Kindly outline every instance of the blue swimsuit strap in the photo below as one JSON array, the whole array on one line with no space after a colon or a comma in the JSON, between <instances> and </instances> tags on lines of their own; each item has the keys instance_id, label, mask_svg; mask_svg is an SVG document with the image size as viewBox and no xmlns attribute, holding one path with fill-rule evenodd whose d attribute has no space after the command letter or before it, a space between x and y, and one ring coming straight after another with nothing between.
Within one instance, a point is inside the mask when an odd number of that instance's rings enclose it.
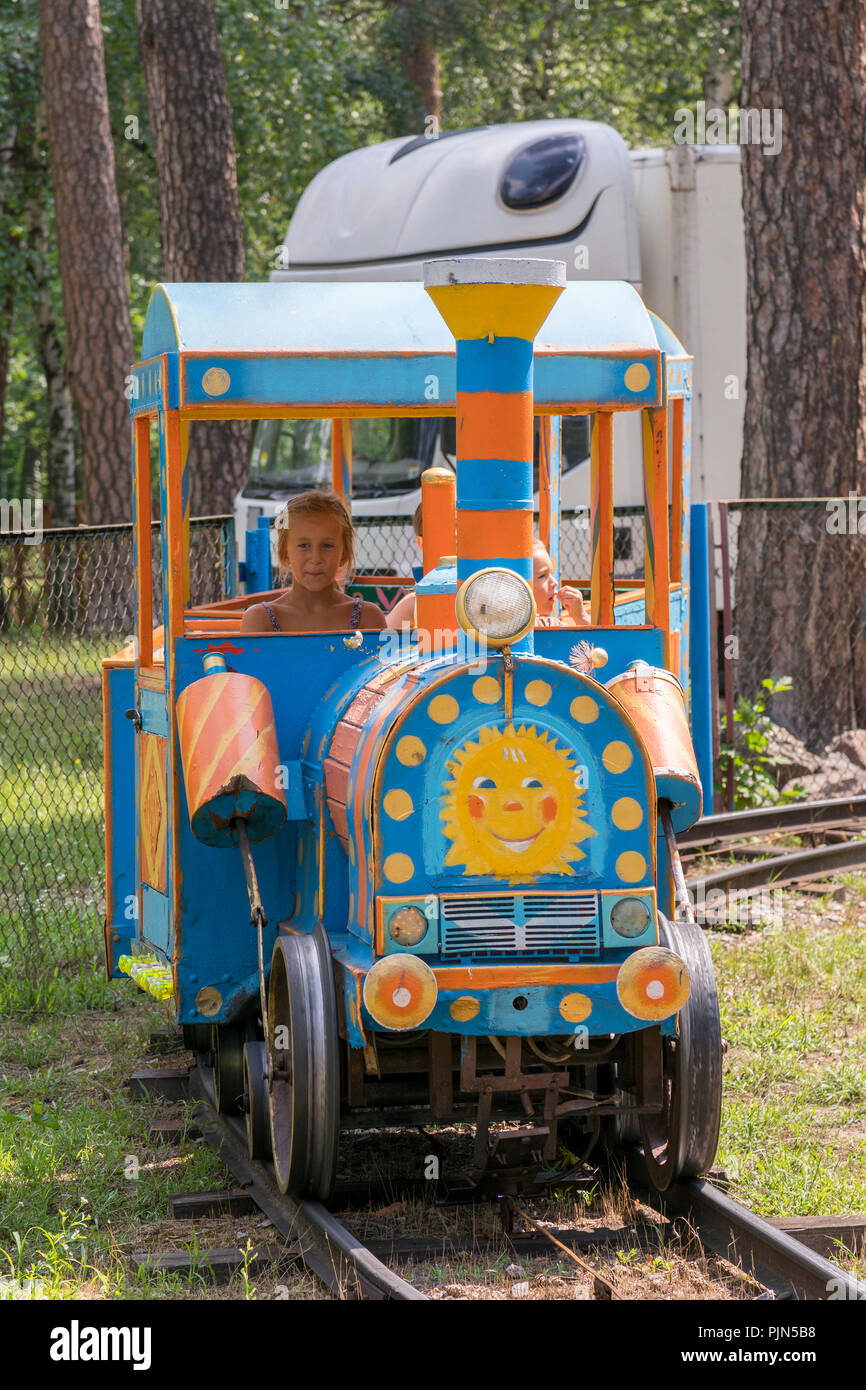
<instances>
[{"instance_id":1,"label":"blue swimsuit strap","mask_svg":"<svg viewBox=\"0 0 866 1390\"><path fill-rule=\"evenodd\" d=\"M363 604L363 599L362 595L356 595L353 602L353 607L350 619L350 630L356 630L359 626ZM281 630L275 618L270 606L264 601L262 604L269 616L273 629L278 632Z\"/></svg>"}]
</instances>

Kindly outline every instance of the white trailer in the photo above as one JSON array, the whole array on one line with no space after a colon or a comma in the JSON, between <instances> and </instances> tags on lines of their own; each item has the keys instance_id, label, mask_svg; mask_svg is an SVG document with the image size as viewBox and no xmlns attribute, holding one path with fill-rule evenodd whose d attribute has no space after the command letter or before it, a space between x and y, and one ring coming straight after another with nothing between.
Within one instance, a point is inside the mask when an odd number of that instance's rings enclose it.
<instances>
[{"instance_id":1,"label":"white trailer","mask_svg":"<svg viewBox=\"0 0 866 1390\"><path fill-rule=\"evenodd\" d=\"M611 126L580 120L547 120L392 140L352 152L325 167L301 195L272 280L400 280L421 278L423 261L439 255L528 255L565 261L568 279L623 279L634 285L695 355L696 412L692 443L692 500L738 496L745 369L745 282L738 146L694 146L631 152ZM353 444L353 513L358 517L412 515L420 499L420 474L429 464L448 461L449 424L431 430L429 422L369 422ZM260 515L275 515L293 490L331 483L329 422L261 422L253 444L250 479L235 506L241 557L245 531ZM562 506L567 509L589 504L588 421L578 419L564 422ZM642 499L640 426L637 415L616 420L615 504L639 504Z\"/></svg>"}]
</instances>

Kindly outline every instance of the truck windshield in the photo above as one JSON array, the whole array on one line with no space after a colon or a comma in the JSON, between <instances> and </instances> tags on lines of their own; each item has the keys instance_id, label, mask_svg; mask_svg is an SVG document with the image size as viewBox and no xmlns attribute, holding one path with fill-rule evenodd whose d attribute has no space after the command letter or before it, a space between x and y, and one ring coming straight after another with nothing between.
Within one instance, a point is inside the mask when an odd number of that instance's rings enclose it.
<instances>
[{"instance_id":1,"label":"truck windshield","mask_svg":"<svg viewBox=\"0 0 866 1390\"><path fill-rule=\"evenodd\" d=\"M433 463L441 423L438 419L396 418L376 418L352 420L352 490L355 497L382 496L410 491L420 486L420 474ZM267 420L258 422L252 445L249 482L244 491L248 496L263 497L314 488L328 488L331 483L331 421L317 420Z\"/></svg>"},{"instance_id":2,"label":"truck windshield","mask_svg":"<svg viewBox=\"0 0 866 1390\"><path fill-rule=\"evenodd\" d=\"M352 494L357 498L404 494L419 488L421 472L438 462L455 464L456 430L454 419L370 418L352 420ZM261 420L256 426L251 453L250 476L243 493L250 498L278 497L312 488L329 488L331 484L331 420L308 420ZM562 472L566 472L588 457L590 416L563 417L562 428ZM533 490L538 491L538 424L536 427Z\"/></svg>"}]
</instances>

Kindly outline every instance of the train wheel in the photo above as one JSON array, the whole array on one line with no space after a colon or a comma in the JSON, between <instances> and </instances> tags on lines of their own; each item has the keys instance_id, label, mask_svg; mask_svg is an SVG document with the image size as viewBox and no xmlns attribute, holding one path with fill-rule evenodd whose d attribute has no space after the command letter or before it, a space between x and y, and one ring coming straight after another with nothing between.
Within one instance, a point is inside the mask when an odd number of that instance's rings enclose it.
<instances>
[{"instance_id":1,"label":"train wheel","mask_svg":"<svg viewBox=\"0 0 866 1390\"><path fill-rule=\"evenodd\" d=\"M219 1113L236 1113L240 1107L240 1102L244 1091L243 1050L250 1031L246 1022L213 1026L212 1037L214 1088L216 1108Z\"/></svg>"},{"instance_id":2,"label":"train wheel","mask_svg":"<svg viewBox=\"0 0 866 1390\"><path fill-rule=\"evenodd\" d=\"M244 1086L244 1104L249 1155L253 1159L268 1159L271 1155L271 1140L266 1071L267 1060L265 1044L261 1041L250 1041L245 1044L243 1060Z\"/></svg>"},{"instance_id":3,"label":"train wheel","mask_svg":"<svg viewBox=\"0 0 866 1390\"><path fill-rule=\"evenodd\" d=\"M212 1041L212 1025L193 1024L195 1025L183 1025L182 1029L184 1045L189 1050L196 1053L210 1050Z\"/></svg>"},{"instance_id":4,"label":"train wheel","mask_svg":"<svg viewBox=\"0 0 866 1390\"><path fill-rule=\"evenodd\" d=\"M330 953L325 935L319 925L313 934L279 936L275 944L271 969L268 1012L274 1072L270 1095L270 1108L274 1166L280 1191L327 1200L334 1185L339 1135L340 1081L336 1001Z\"/></svg>"},{"instance_id":5,"label":"train wheel","mask_svg":"<svg viewBox=\"0 0 866 1390\"><path fill-rule=\"evenodd\" d=\"M677 953L686 962L691 982L690 997L679 1014L679 1037L663 1039L663 1106L661 1114L640 1116L640 1132L648 1174L656 1189L662 1192L679 1179L707 1173L715 1157L720 1127L722 1083L722 1053L718 999L710 953L700 927L684 923L670 923L660 916L660 943Z\"/></svg>"}]
</instances>

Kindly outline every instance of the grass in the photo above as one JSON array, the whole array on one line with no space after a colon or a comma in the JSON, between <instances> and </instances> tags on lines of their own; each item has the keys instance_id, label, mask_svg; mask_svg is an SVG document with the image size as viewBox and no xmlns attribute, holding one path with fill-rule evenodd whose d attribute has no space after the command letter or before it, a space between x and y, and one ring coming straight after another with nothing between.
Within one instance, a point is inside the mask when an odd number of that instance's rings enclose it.
<instances>
[{"instance_id":1,"label":"grass","mask_svg":"<svg viewBox=\"0 0 866 1390\"><path fill-rule=\"evenodd\" d=\"M766 1215L814 1215L866 1211L866 885L861 877L847 877L844 902L785 894L782 920L778 927L737 936L713 935L711 942L721 1000L723 1038L726 1042L724 1111L718 1161L730 1172L736 1197Z\"/></svg>"}]
</instances>

